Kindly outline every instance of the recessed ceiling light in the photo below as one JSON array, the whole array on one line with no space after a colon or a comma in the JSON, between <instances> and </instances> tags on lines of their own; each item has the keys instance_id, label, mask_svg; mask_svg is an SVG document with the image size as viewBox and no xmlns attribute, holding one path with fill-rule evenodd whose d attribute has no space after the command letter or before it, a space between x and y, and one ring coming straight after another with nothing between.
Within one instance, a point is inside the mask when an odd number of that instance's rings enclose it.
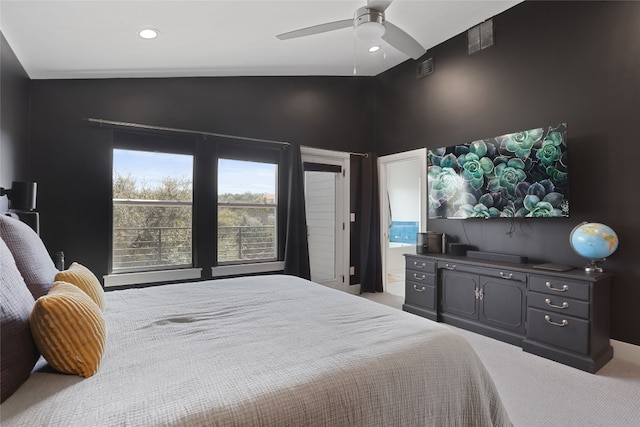
<instances>
[{"instance_id":1,"label":"recessed ceiling light","mask_svg":"<svg viewBox=\"0 0 640 427\"><path fill-rule=\"evenodd\" d=\"M378 52L376 51L380 50L380 46L376 45L372 46L367 50L371 53Z\"/></svg>"},{"instance_id":2,"label":"recessed ceiling light","mask_svg":"<svg viewBox=\"0 0 640 427\"><path fill-rule=\"evenodd\" d=\"M141 38L146 39L152 39L156 38L159 34L159 31L155 29L151 28L147 28L140 30L138 33Z\"/></svg>"}]
</instances>

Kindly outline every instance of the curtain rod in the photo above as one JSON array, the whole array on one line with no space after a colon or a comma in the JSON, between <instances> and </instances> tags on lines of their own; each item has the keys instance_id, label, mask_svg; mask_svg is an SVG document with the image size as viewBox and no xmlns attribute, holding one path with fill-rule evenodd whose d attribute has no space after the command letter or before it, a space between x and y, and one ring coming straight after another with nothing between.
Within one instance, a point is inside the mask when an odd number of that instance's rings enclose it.
<instances>
[{"instance_id":1,"label":"curtain rod","mask_svg":"<svg viewBox=\"0 0 640 427\"><path fill-rule=\"evenodd\" d=\"M346 153L351 155L364 157L367 158L369 157L369 155L368 153L350 152L346 152Z\"/></svg>"},{"instance_id":2,"label":"curtain rod","mask_svg":"<svg viewBox=\"0 0 640 427\"><path fill-rule=\"evenodd\" d=\"M136 123L115 121L93 118L84 118L85 121L99 124L100 126L105 125L125 127L148 130L156 130L180 133L200 135L203 136L210 136L227 138L247 141L271 143L289 146L289 142L247 137L232 135L209 132L185 129L148 125Z\"/></svg>"},{"instance_id":3,"label":"curtain rod","mask_svg":"<svg viewBox=\"0 0 640 427\"><path fill-rule=\"evenodd\" d=\"M213 136L247 141L271 143L289 146L289 142L280 141L231 135L223 134L201 131L185 129L158 126L127 122L116 121L93 118L83 118L85 121L99 124L100 126L104 125L124 127L149 130L156 130L199 135L204 136ZM368 153L348 152L346 154L365 157L369 157Z\"/></svg>"}]
</instances>

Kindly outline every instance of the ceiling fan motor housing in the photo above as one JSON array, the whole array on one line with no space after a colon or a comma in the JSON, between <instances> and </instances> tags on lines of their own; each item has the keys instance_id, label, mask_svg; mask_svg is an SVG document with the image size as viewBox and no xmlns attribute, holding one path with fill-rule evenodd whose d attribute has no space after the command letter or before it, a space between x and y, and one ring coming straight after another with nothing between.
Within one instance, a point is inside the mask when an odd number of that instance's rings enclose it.
<instances>
[{"instance_id":1,"label":"ceiling fan motor housing","mask_svg":"<svg viewBox=\"0 0 640 427\"><path fill-rule=\"evenodd\" d=\"M357 37L363 40L373 40L381 38L385 34L384 19L384 13L380 11L366 7L361 7L356 12L354 16L354 28Z\"/></svg>"}]
</instances>

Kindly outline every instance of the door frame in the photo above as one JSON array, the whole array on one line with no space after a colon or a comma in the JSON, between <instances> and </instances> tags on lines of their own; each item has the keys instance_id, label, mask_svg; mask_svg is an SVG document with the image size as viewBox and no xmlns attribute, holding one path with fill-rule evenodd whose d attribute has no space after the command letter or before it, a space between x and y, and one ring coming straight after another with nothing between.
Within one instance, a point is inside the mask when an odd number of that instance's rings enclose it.
<instances>
[{"instance_id":1,"label":"door frame","mask_svg":"<svg viewBox=\"0 0 640 427\"><path fill-rule=\"evenodd\" d=\"M388 233L391 220L389 209L389 200L387 188L388 178L388 174L387 167L393 163L411 160L420 160L420 225L419 229L421 233L427 231L427 148L422 148L413 150L379 157L378 160L379 183L380 217L380 231L382 263L383 289L387 290ZM415 254L415 245L414 248L407 251Z\"/></svg>"},{"instance_id":2,"label":"door frame","mask_svg":"<svg viewBox=\"0 0 640 427\"><path fill-rule=\"evenodd\" d=\"M341 178L341 188L337 189L336 212L336 275L342 278L342 281L338 280L336 282L324 283L327 286L348 292L358 294L359 292L359 286L353 286L349 285L350 279L350 229L349 225L350 213L350 154L345 152L334 151L301 146L301 155L303 163L308 162L341 166L343 172Z\"/></svg>"}]
</instances>

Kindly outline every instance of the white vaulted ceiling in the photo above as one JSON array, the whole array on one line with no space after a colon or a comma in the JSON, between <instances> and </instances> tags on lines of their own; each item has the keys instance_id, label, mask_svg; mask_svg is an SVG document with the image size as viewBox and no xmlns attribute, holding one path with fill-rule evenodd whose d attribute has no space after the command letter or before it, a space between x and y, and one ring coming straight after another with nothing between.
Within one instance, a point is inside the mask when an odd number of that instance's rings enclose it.
<instances>
[{"instance_id":1,"label":"white vaulted ceiling","mask_svg":"<svg viewBox=\"0 0 640 427\"><path fill-rule=\"evenodd\" d=\"M410 58L385 43L377 54L367 54L365 43L356 39L351 28L290 40L278 40L275 35L308 26L350 18L366 1L288 0L180 1L60 1L0 0L0 29L31 79L217 76L288 75L354 75L376 75ZM386 18L415 38L427 50L520 2L516 1L465 1L395 0L386 11ZM139 30L148 27L159 29L160 35L151 41L138 37Z\"/></svg>"}]
</instances>

